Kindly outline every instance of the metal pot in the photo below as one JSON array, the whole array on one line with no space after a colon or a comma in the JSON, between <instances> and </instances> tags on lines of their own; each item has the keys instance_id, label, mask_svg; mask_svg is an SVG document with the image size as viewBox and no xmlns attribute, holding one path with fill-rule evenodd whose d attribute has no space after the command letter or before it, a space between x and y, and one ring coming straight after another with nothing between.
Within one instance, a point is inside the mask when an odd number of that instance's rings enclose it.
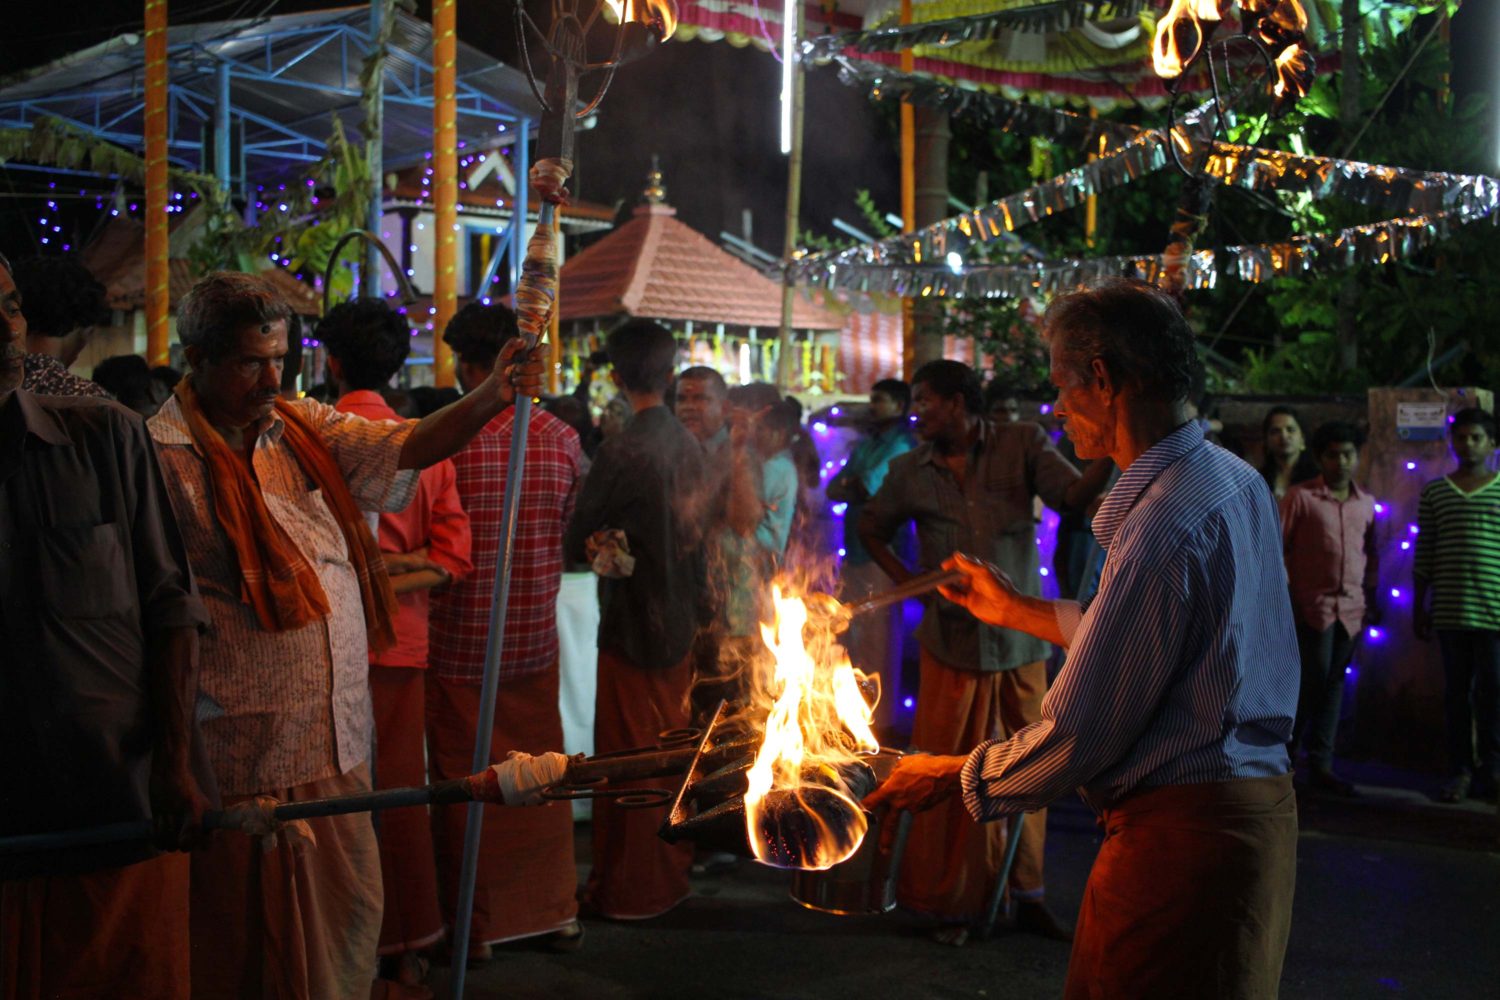
<instances>
[{"instance_id":1,"label":"metal pot","mask_svg":"<svg viewBox=\"0 0 1500 1000\"><path fill-rule=\"evenodd\" d=\"M908 811L871 817L865 838L854 854L844 862L822 871L799 871L794 874L790 895L794 901L811 909L842 915L881 914L896 906L896 883L912 818ZM883 782L889 775L902 755L896 751L882 750L877 756L863 759L874 770L878 783ZM883 823L897 823L894 838L888 851L881 851L880 844Z\"/></svg>"}]
</instances>

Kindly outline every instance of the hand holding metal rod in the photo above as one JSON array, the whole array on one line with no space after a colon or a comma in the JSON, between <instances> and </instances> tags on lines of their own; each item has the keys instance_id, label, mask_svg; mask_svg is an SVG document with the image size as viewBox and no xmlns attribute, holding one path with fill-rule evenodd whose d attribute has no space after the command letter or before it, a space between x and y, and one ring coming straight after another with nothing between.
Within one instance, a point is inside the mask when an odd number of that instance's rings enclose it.
<instances>
[{"instance_id":1,"label":"hand holding metal rod","mask_svg":"<svg viewBox=\"0 0 1500 1000\"><path fill-rule=\"evenodd\" d=\"M843 605L844 611L851 618L855 616L892 605L910 598L921 596L947 584L963 580L963 572L956 570L938 570L915 576L897 586L859 601Z\"/></svg>"},{"instance_id":2,"label":"hand holding metal rod","mask_svg":"<svg viewBox=\"0 0 1500 1000\"><path fill-rule=\"evenodd\" d=\"M851 603L841 602L827 594L809 594L807 600L810 616L810 626L817 628L830 627L836 634L846 631L854 617L896 604L907 599L921 596L947 584L963 579L963 574L956 570L937 570L912 577L900 585Z\"/></svg>"}]
</instances>

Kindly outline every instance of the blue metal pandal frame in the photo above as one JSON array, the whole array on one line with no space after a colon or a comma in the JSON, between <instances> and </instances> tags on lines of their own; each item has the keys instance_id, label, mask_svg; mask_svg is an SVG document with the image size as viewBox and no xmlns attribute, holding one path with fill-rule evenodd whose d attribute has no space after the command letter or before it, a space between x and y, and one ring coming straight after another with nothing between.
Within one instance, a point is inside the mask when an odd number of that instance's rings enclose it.
<instances>
[{"instance_id":1,"label":"blue metal pandal frame","mask_svg":"<svg viewBox=\"0 0 1500 1000\"><path fill-rule=\"evenodd\" d=\"M372 43L368 23L350 20L279 25L273 19L210 39L200 37L169 43L168 159L179 167L216 174L222 186L244 185L272 173L256 166L317 161L326 151L326 130L331 108L289 121L278 121L232 101L236 81L352 100L360 98L359 72ZM143 149L144 85L140 77L129 78L124 64L96 89L83 73L75 90L62 80L58 92L13 98L0 91L0 127L27 128L44 118L56 119L85 134L132 149ZM457 91L461 139L489 146L497 130L508 133L507 140L523 139L535 122L523 111L502 102L459 75ZM397 49L385 72L385 106L409 108L431 115L433 64L409 50ZM337 78L320 82L297 77L296 69L309 58L329 50L337 51ZM240 149L241 175L232 178L231 136L238 127L247 135ZM403 167L401 156L387 162Z\"/></svg>"}]
</instances>

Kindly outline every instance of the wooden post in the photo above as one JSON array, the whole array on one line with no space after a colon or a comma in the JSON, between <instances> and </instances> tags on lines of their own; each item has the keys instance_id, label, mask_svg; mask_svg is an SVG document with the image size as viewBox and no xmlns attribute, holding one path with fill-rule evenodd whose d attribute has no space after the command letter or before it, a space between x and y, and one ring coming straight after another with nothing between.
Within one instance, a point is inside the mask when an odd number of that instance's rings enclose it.
<instances>
[{"instance_id":1,"label":"wooden post","mask_svg":"<svg viewBox=\"0 0 1500 1000\"><path fill-rule=\"evenodd\" d=\"M434 384L440 388L455 385L455 368L451 350L441 337L456 311L457 289L457 150L456 127L456 0L433 0L434 57L434 148L433 152L435 229L433 306Z\"/></svg>"},{"instance_id":2,"label":"wooden post","mask_svg":"<svg viewBox=\"0 0 1500 1000\"><path fill-rule=\"evenodd\" d=\"M146 221L145 225L147 362L153 367L169 364L169 237L168 210L170 193L168 183L168 79L167 48L168 0L145 0L145 101Z\"/></svg>"},{"instance_id":3,"label":"wooden post","mask_svg":"<svg viewBox=\"0 0 1500 1000\"><path fill-rule=\"evenodd\" d=\"M1090 193L1086 199L1085 234L1087 247L1091 249L1096 245L1098 199L1096 193ZM1098 116L1097 108L1090 104L1089 111L1090 120L1096 120ZM1095 152L1090 152L1088 158L1091 163L1097 158ZM1103 141L1102 134L1099 141L1099 153L1103 152Z\"/></svg>"},{"instance_id":4,"label":"wooden post","mask_svg":"<svg viewBox=\"0 0 1500 1000\"><path fill-rule=\"evenodd\" d=\"M900 106L900 174L901 210L904 232L912 232L915 228L915 108L904 99ZM916 367L915 328L912 299L906 296L902 301L902 350L903 378L909 381ZM908 75L914 71L914 54L908 47L900 52L900 70ZM901 0L900 23L907 26L912 20L912 0Z\"/></svg>"},{"instance_id":5,"label":"wooden post","mask_svg":"<svg viewBox=\"0 0 1500 1000\"><path fill-rule=\"evenodd\" d=\"M803 162L805 96L805 75L799 62L794 62L790 71L792 110L783 256L783 262L789 268L797 246ZM784 278L779 336L779 353L776 380L780 392L786 394L794 388L793 315L795 289L788 270ZM796 26L794 38L800 40L803 34L803 4L798 0L796 4ZM785 58L795 60L794 51L786 54Z\"/></svg>"}]
</instances>

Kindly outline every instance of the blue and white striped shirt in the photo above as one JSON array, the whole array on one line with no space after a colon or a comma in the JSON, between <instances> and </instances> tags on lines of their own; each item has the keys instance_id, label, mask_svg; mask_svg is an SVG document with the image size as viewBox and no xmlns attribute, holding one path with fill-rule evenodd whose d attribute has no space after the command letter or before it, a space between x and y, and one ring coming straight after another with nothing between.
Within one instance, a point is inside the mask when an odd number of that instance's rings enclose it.
<instances>
[{"instance_id":1,"label":"blue and white striped shirt","mask_svg":"<svg viewBox=\"0 0 1500 1000\"><path fill-rule=\"evenodd\" d=\"M1038 808L1076 788L1095 809L1110 806L1139 788L1285 775L1299 683L1299 664L1276 506L1259 473L1229 452L1204 440L1201 428L1187 423L1153 446L1123 473L1092 522L1095 535L1108 553L1098 593L1086 608L1060 601L1057 619L1070 648L1066 663L1042 704L1042 719L1003 742L989 741L974 750L961 772L966 807L980 821Z\"/></svg>"}]
</instances>

